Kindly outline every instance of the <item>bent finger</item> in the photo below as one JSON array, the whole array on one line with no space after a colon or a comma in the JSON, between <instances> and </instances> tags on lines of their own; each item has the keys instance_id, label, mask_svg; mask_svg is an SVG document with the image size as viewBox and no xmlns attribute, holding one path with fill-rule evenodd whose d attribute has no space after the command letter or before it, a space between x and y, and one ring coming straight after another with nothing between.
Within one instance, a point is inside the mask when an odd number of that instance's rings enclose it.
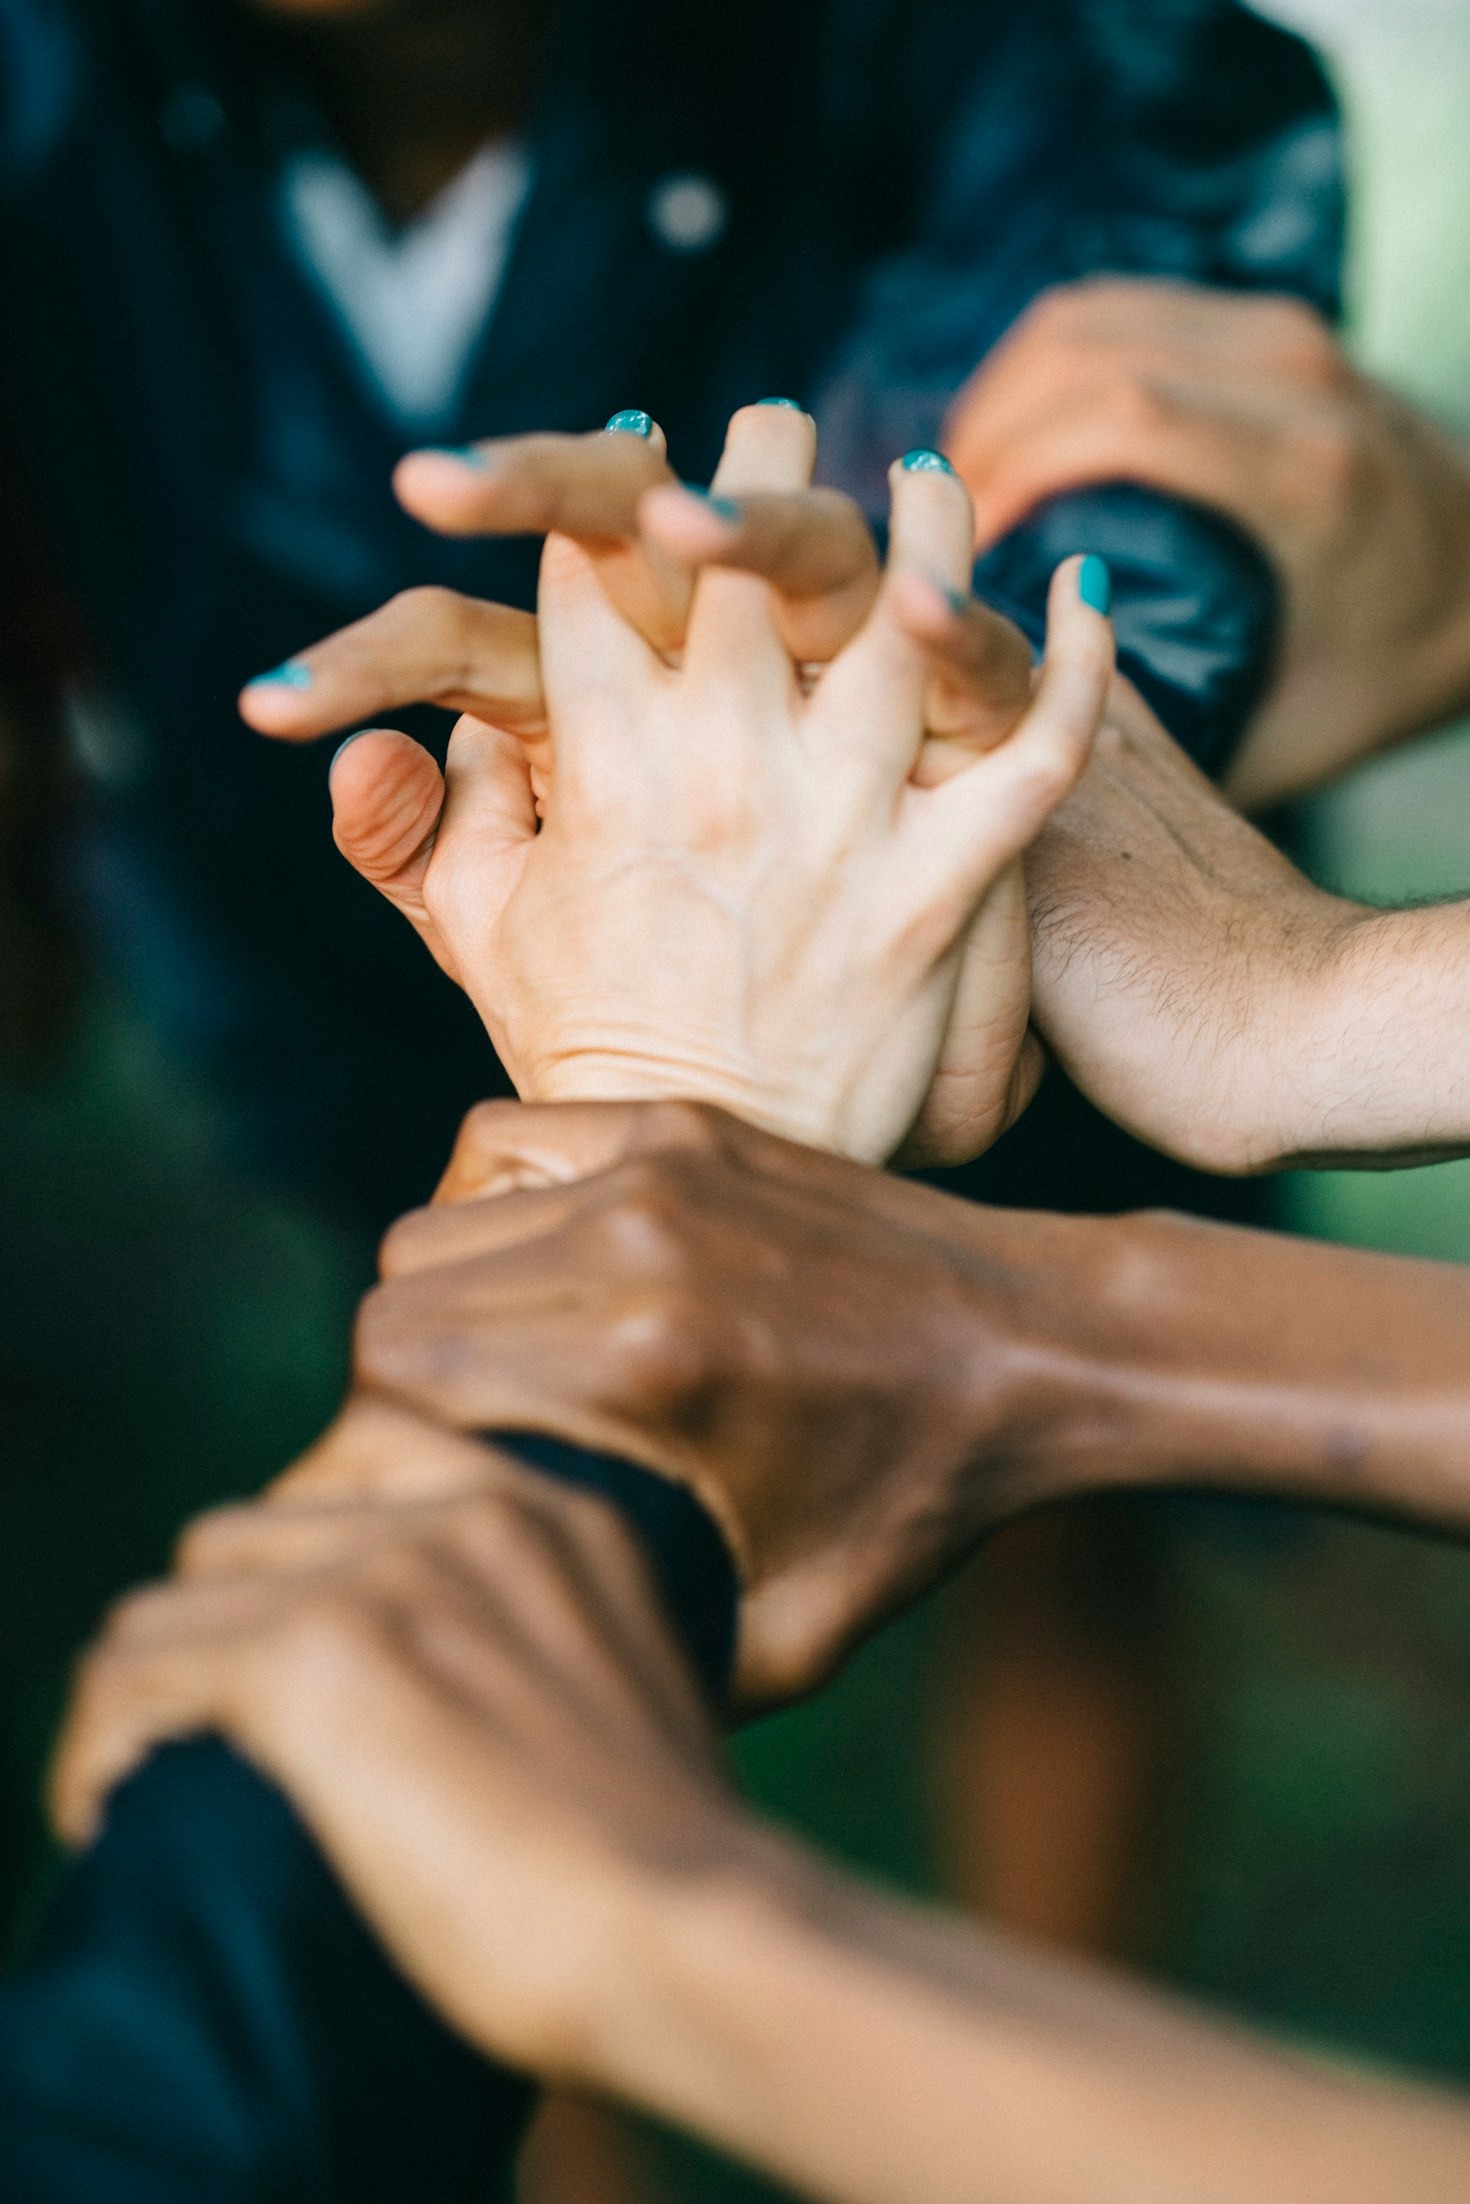
<instances>
[{"instance_id":1,"label":"bent finger","mask_svg":"<svg viewBox=\"0 0 1470 2204\"><path fill-rule=\"evenodd\" d=\"M424 587L402 592L372 614L330 636L244 688L238 704L243 718L257 731L282 740L306 741L352 723L422 701L478 716L527 737L544 732L546 718L534 615L444 589Z\"/></svg>"},{"instance_id":2,"label":"bent finger","mask_svg":"<svg viewBox=\"0 0 1470 2204\"><path fill-rule=\"evenodd\" d=\"M968 757L992 748L1011 734L1032 698L1034 671L1030 646L1015 624L977 599L944 591L928 574L913 570L893 577L893 607L898 623L928 651L931 671L926 694L926 725L930 735L913 773L918 785L933 785L963 767Z\"/></svg>"},{"instance_id":3,"label":"bent finger","mask_svg":"<svg viewBox=\"0 0 1470 2204\"><path fill-rule=\"evenodd\" d=\"M406 456L393 477L400 501L418 518L443 533L563 535L582 544L611 602L653 647L666 654L680 647L688 616L691 586L687 569L656 546L638 540L638 502L651 487L673 481L661 429L647 415L632 409L613 416L604 430L585 435L533 435L481 443L456 452L424 451Z\"/></svg>"},{"instance_id":4,"label":"bent finger","mask_svg":"<svg viewBox=\"0 0 1470 2204\"><path fill-rule=\"evenodd\" d=\"M648 492L639 510L643 532L694 571L714 565L758 575L775 592L773 619L783 646L797 663L825 664L840 651L866 618L880 585L877 548L866 517L852 499L828 487L707 496L681 486L667 486Z\"/></svg>"},{"instance_id":5,"label":"bent finger","mask_svg":"<svg viewBox=\"0 0 1470 2204\"><path fill-rule=\"evenodd\" d=\"M1103 715L1115 667L1114 634L1109 615L1110 581L1104 561L1080 556L1064 562L1054 575L1049 596L1047 649L1034 699L1010 739L951 776L941 787L911 790L905 833L914 835L932 869L950 872L957 892L974 908L1006 864L1021 855L1084 772Z\"/></svg>"},{"instance_id":6,"label":"bent finger","mask_svg":"<svg viewBox=\"0 0 1470 2204\"><path fill-rule=\"evenodd\" d=\"M727 565L705 566L699 575L689 618L683 665L691 680L725 681L733 672L746 692L757 679L779 695L792 679L792 658L777 629L773 594L762 576ZM715 520L729 516L746 497L806 491L816 459L816 432L813 418L792 403L773 399L741 408L731 417L722 454L711 485L709 508Z\"/></svg>"},{"instance_id":7,"label":"bent finger","mask_svg":"<svg viewBox=\"0 0 1470 2204\"><path fill-rule=\"evenodd\" d=\"M899 620L895 592L898 576L914 570L927 575L945 596L957 599L968 594L971 569L971 509L968 494L947 459L936 451L917 448L890 468L891 513L889 551L882 586L863 628L831 666L815 702L814 720L845 755L856 755L898 784L908 779L921 753L929 654Z\"/></svg>"},{"instance_id":8,"label":"bent finger","mask_svg":"<svg viewBox=\"0 0 1470 2204\"><path fill-rule=\"evenodd\" d=\"M447 1169L433 1195L434 1204L463 1202L524 1187L543 1187L594 1175L631 1156L688 1147L707 1153L739 1145L739 1123L713 1107L685 1102L604 1102L533 1104L496 1100L477 1104L463 1119Z\"/></svg>"},{"instance_id":9,"label":"bent finger","mask_svg":"<svg viewBox=\"0 0 1470 2204\"><path fill-rule=\"evenodd\" d=\"M406 510L440 533L461 536L565 533L584 539L631 536L636 532L638 502L657 483L673 479L661 429L642 414L645 433L597 431L585 434L540 433L485 441L454 450L425 449L410 453L394 469L393 488Z\"/></svg>"}]
</instances>

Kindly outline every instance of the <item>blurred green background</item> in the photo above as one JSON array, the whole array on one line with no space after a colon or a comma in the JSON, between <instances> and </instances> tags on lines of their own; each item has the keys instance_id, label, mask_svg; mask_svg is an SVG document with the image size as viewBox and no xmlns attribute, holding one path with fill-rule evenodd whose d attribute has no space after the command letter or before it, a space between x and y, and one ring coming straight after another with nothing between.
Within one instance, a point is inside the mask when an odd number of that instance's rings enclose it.
<instances>
[{"instance_id":1,"label":"blurred green background","mask_svg":"<svg viewBox=\"0 0 1470 2204\"><path fill-rule=\"evenodd\" d=\"M70 1657L107 1597L162 1564L179 1521L209 1500L254 1488L316 1433L340 1396L350 1310L371 1273L371 1248L230 1171L207 1096L106 1000L87 1004L61 1064L40 1084L0 1090L0 1400L6 1407L0 1498L0 1896L12 1920L43 1856L35 1790ZM1346 1523L1280 1548L1214 1538L1184 1510L1168 1535L1178 1597L1180 1722L1149 1935L1162 1976L1265 2023L1354 2054L1470 2080L1470 1553ZM1470 427L1470 15L1447 0L1357 0L1329 53L1348 115L1356 184L1352 338L1362 357L1417 398ZM758 1727L738 1744L752 1794L864 1869L918 1889L931 1887L917 1706L935 1638L933 1616L921 1612L874 1645L821 1703ZM1315 809L1317 867L1332 883L1383 901L1469 889L1470 730L1365 772ZM1286 1196L1301 1229L1379 1247L1470 1257L1470 1164L1417 1173L1293 1181ZM668 2145L663 2184L709 2204L768 2193L702 2154Z\"/></svg>"}]
</instances>

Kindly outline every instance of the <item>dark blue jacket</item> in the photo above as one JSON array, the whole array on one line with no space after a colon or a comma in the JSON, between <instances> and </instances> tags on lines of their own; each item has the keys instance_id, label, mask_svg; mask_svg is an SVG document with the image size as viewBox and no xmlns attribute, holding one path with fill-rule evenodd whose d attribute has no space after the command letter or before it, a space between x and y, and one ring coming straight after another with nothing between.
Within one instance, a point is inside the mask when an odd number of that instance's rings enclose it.
<instances>
[{"instance_id":1,"label":"dark blue jacket","mask_svg":"<svg viewBox=\"0 0 1470 2204\"><path fill-rule=\"evenodd\" d=\"M276 155L325 127L232 0L0 0L0 391L4 432L123 709L75 872L95 934L152 1011L220 1074L240 1125L274 1166L374 1217L423 1194L458 1108L492 1085L496 1071L468 1007L431 975L411 934L335 857L326 835L325 753L273 747L242 729L232 699L244 678L415 580L526 601L534 547L438 542L395 509L387 480L403 443L364 387L346 342L284 245L270 182ZM814 403L828 433L827 471L874 504L893 453L934 434L944 403L1029 297L1056 280L1101 267L1148 269L1335 300L1340 220L1335 119L1323 79L1304 48L1222 0L648 0L637 10L565 0L545 64L531 137L535 183L452 436L595 426L618 405L645 405L663 420L680 470L704 479L733 405L778 390ZM988 580L1034 612L1046 568L1074 544L1111 554L1120 572L1120 632L1179 732L1205 750L1236 725L1260 676L1269 615L1261 572L1220 567L1219 539L1189 515L1137 494L1072 501L993 562ZM659 183L692 172L716 187L725 225L704 250L675 250L649 219Z\"/></svg>"}]
</instances>

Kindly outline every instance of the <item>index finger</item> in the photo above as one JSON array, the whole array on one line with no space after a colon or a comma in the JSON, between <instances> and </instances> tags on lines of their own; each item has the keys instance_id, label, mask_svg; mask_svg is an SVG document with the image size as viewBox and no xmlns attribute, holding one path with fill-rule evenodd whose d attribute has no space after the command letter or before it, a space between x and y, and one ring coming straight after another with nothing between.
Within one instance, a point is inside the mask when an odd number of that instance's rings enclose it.
<instances>
[{"instance_id":1,"label":"index finger","mask_svg":"<svg viewBox=\"0 0 1470 2204\"><path fill-rule=\"evenodd\" d=\"M635 536L639 501L650 488L673 479L661 430L649 420L647 433L603 430L585 434L539 433L486 441L452 450L428 448L405 455L393 473L394 490L406 510L440 533L459 536L564 533L585 539Z\"/></svg>"},{"instance_id":2,"label":"index finger","mask_svg":"<svg viewBox=\"0 0 1470 2204\"><path fill-rule=\"evenodd\" d=\"M679 648L688 616L692 585L686 568L654 544L639 540L638 505L649 489L674 481L662 432L648 415L631 409L613 417L602 431L579 435L546 433L483 442L453 450L426 450L406 455L394 472L394 489L407 511L439 532L452 535L562 535L576 540L596 565L604 590L616 609L657 649L668 654Z\"/></svg>"},{"instance_id":3,"label":"index finger","mask_svg":"<svg viewBox=\"0 0 1470 2204\"><path fill-rule=\"evenodd\" d=\"M462 1123L450 1161L434 1195L434 1204L463 1202L525 1188L544 1188L593 1175L632 1155L676 1147L712 1150L739 1140L739 1125L714 1108L684 1102L605 1102L534 1104L489 1100L472 1108Z\"/></svg>"}]
</instances>

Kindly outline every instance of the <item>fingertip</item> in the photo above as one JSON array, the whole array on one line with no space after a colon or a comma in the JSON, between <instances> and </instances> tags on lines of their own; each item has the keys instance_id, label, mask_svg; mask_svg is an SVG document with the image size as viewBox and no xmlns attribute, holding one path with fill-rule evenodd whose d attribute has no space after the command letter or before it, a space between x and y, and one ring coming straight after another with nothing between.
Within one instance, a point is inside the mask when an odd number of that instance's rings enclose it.
<instances>
[{"instance_id":1,"label":"fingertip","mask_svg":"<svg viewBox=\"0 0 1470 2204\"><path fill-rule=\"evenodd\" d=\"M935 576L911 568L895 574L892 581L892 592L895 611L900 622L910 634L927 642L941 643L955 638L959 632L970 600L967 593L952 588Z\"/></svg>"},{"instance_id":2,"label":"fingertip","mask_svg":"<svg viewBox=\"0 0 1470 2204\"><path fill-rule=\"evenodd\" d=\"M319 699L313 695L314 671L304 659L294 658L249 680L237 695L237 707L244 721L258 732L287 739L307 737L316 731L314 723L319 709Z\"/></svg>"},{"instance_id":3,"label":"fingertip","mask_svg":"<svg viewBox=\"0 0 1470 2204\"><path fill-rule=\"evenodd\" d=\"M335 754L328 772L334 837L341 852L359 869L378 881L391 876L410 861L432 833L443 805L443 777L434 758L407 735L388 729L366 729L349 738Z\"/></svg>"},{"instance_id":4,"label":"fingertip","mask_svg":"<svg viewBox=\"0 0 1470 2204\"><path fill-rule=\"evenodd\" d=\"M1106 561L1096 554L1086 554L1081 561L1076 578L1077 593L1082 602L1104 618L1111 618L1113 590L1111 570Z\"/></svg>"},{"instance_id":5,"label":"fingertip","mask_svg":"<svg viewBox=\"0 0 1470 2204\"><path fill-rule=\"evenodd\" d=\"M1112 573L1107 561L1095 554L1076 554L1062 562L1055 570L1049 595L1049 610L1054 613L1077 605L1106 621L1111 622L1113 595Z\"/></svg>"},{"instance_id":6,"label":"fingertip","mask_svg":"<svg viewBox=\"0 0 1470 2204\"><path fill-rule=\"evenodd\" d=\"M638 507L638 524L656 540L682 556L701 557L728 545L733 530L739 526L743 516L739 502L731 497L678 483L657 485L643 494Z\"/></svg>"},{"instance_id":7,"label":"fingertip","mask_svg":"<svg viewBox=\"0 0 1470 2204\"><path fill-rule=\"evenodd\" d=\"M398 461L391 476L395 497L407 512L445 532L468 531L478 523L485 506L486 492L497 471L497 454L493 445L425 448L410 452Z\"/></svg>"},{"instance_id":8,"label":"fingertip","mask_svg":"<svg viewBox=\"0 0 1470 2204\"><path fill-rule=\"evenodd\" d=\"M667 456L667 442L662 426L642 408L623 408L613 413L604 424L603 434L632 436L644 442L661 456Z\"/></svg>"}]
</instances>

